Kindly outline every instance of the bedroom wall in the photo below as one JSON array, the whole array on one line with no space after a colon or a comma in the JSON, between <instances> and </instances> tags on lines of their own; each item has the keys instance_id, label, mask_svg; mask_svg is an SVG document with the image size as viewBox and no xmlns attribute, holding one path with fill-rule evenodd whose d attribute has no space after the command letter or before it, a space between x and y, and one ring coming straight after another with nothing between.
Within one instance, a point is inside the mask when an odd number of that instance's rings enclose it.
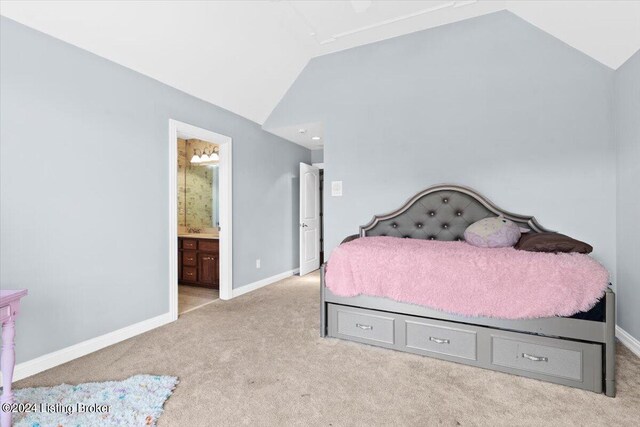
<instances>
[{"instance_id":1,"label":"bedroom wall","mask_svg":"<svg viewBox=\"0 0 640 427\"><path fill-rule=\"evenodd\" d=\"M616 269L615 217L615 150L612 134L612 97L613 71L514 15L504 11L312 59L266 122L265 129L310 122L324 122L325 182L343 180L343 197L332 197L325 192L325 243L329 252L346 236L354 233L374 215L396 209L418 191L437 183L455 183L471 186L508 211L536 216L542 225L594 244L596 257L604 263L614 277Z\"/></svg>"},{"instance_id":2,"label":"bedroom wall","mask_svg":"<svg viewBox=\"0 0 640 427\"><path fill-rule=\"evenodd\" d=\"M233 142L234 288L298 268L298 162L311 162L310 151L263 131L259 125L116 64L2 17L0 23L0 148L1 234L0 281L2 288L30 288L17 327L17 362L21 362L168 312L168 122L171 118L233 137ZM255 258L261 258L262 269L255 269Z\"/></svg>"},{"instance_id":3,"label":"bedroom wall","mask_svg":"<svg viewBox=\"0 0 640 427\"><path fill-rule=\"evenodd\" d=\"M324 160L324 152L321 148L320 150L311 150L311 159L312 163L322 163Z\"/></svg>"},{"instance_id":4,"label":"bedroom wall","mask_svg":"<svg viewBox=\"0 0 640 427\"><path fill-rule=\"evenodd\" d=\"M640 212L640 52L637 52L615 72L615 103L614 110L617 151L617 235L618 323L620 327L640 341L640 271L637 264L640 259L640 231L637 224Z\"/></svg>"}]
</instances>

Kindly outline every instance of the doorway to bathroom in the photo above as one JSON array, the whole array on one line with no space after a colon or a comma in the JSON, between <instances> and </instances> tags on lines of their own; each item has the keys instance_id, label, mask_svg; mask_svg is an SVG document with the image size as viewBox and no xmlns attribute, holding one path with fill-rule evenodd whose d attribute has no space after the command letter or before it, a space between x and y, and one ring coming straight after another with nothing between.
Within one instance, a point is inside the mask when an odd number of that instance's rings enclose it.
<instances>
[{"instance_id":1,"label":"doorway to bathroom","mask_svg":"<svg viewBox=\"0 0 640 427\"><path fill-rule=\"evenodd\" d=\"M175 320L180 315L208 304L218 299L230 299L232 295L231 218L231 138L214 132L170 119L169 126L170 189L169 260L170 264L169 297L171 317Z\"/></svg>"},{"instance_id":2,"label":"doorway to bathroom","mask_svg":"<svg viewBox=\"0 0 640 427\"><path fill-rule=\"evenodd\" d=\"M181 315L210 303L219 298L219 144L194 138L182 138L179 133L177 142L178 148L178 158L177 162L178 172L178 209L178 314Z\"/></svg>"}]
</instances>

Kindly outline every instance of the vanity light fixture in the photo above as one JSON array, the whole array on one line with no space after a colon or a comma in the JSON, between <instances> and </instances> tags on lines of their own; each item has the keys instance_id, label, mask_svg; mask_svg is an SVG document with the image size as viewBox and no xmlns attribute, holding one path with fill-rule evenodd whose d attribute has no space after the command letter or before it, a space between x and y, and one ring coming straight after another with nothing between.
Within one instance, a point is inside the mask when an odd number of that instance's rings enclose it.
<instances>
[{"instance_id":1,"label":"vanity light fixture","mask_svg":"<svg viewBox=\"0 0 640 427\"><path fill-rule=\"evenodd\" d=\"M197 153L197 150L194 149L194 153L190 161L192 163L200 163L201 161L200 157Z\"/></svg>"},{"instance_id":2,"label":"vanity light fixture","mask_svg":"<svg viewBox=\"0 0 640 427\"><path fill-rule=\"evenodd\" d=\"M204 150L200 151L194 148L194 154L189 162L196 164L210 164L214 162L218 162L220 158L218 153L217 148L213 147L208 153Z\"/></svg>"}]
</instances>

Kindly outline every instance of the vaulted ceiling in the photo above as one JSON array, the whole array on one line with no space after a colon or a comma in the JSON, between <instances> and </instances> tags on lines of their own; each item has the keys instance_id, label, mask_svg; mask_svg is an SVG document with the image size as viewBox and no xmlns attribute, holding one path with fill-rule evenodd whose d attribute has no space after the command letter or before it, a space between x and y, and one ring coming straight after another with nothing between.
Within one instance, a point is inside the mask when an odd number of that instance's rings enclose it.
<instances>
[{"instance_id":1,"label":"vaulted ceiling","mask_svg":"<svg viewBox=\"0 0 640 427\"><path fill-rule=\"evenodd\" d=\"M538 27L613 69L617 68L640 48L640 1L283 1L236 1L216 2L174 1L162 2L148 1L126 2L98 1L1 1L0 14L156 79L164 83L262 124L310 59L314 57L389 38L505 9L509 10Z\"/></svg>"}]
</instances>

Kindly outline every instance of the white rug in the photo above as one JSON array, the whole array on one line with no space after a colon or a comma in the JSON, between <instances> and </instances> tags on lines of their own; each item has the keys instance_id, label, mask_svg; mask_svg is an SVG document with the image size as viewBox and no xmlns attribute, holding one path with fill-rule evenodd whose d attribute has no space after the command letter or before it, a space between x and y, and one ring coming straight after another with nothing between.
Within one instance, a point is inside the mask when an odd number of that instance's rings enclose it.
<instances>
[{"instance_id":1,"label":"white rug","mask_svg":"<svg viewBox=\"0 0 640 427\"><path fill-rule=\"evenodd\" d=\"M69 426L78 427L109 426L155 426L158 418L162 414L164 401L170 397L178 382L178 378L170 376L137 375L121 381L86 383L75 385L62 384L57 386L19 389L14 391L16 403L25 405L25 412L15 413L13 419L15 427L28 427Z\"/></svg>"}]
</instances>

